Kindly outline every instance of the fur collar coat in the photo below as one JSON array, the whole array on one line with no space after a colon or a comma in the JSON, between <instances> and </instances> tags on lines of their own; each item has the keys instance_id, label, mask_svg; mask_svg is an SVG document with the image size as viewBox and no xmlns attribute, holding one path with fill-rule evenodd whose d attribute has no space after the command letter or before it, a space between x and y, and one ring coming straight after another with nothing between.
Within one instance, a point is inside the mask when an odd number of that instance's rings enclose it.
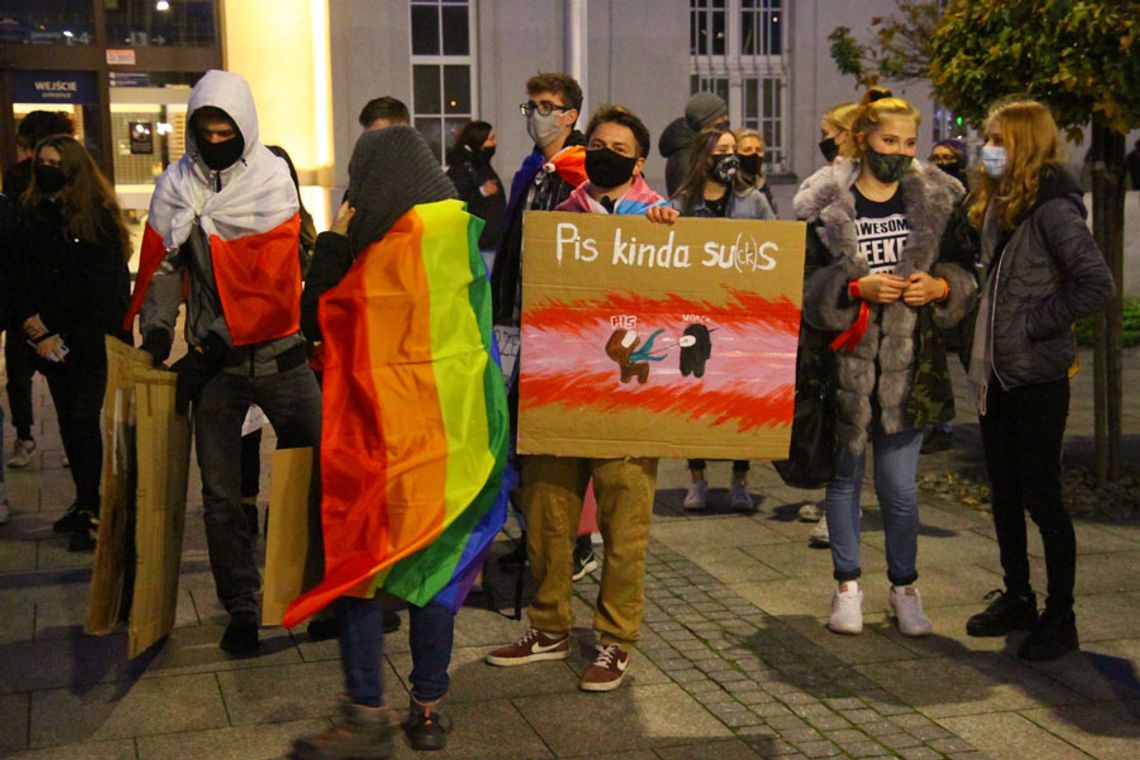
<instances>
[{"instance_id":1,"label":"fur collar coat","mask_svg":"<svg viewBox=\"0 0 1140 760\"><path fill-rule=\"evenodd\" d=\"M964 193L963 185L936 167L915 161L900 182L910 234L895 271L905 277L920 270L946 279L951 287L948 299L916 308L900 301L885 305L872 303L867 331L851 352L841 348L834 356L838 443L857 455L865 450L869 434L879 431L890 435L953 418L954 411L945 352L938 329L956 325L974 307L976 292L972 251L942 244L943 233ZM848 297L848 283L871 272L867 260L858 252L854 187L861 164L840 158L805 181L795 199L796 216L809 223L803 319L807 328L834 335L850 328L859 314L860 303Z\"/></svg>"}]
</instances>

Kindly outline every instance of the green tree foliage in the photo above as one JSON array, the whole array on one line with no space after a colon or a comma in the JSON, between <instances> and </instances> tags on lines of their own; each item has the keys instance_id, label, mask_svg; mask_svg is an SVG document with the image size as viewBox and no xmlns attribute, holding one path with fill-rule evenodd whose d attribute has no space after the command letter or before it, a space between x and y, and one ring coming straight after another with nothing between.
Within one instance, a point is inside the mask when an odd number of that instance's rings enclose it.
<instances>
[{"instance_id":1,"label":"green tree foliage","mask_svg":"<svg viewBox=\"0 0 1140 760\"><path fill-rule=\"evenodd\" d=\"M936 99L977 126L994 100L1010 93L1022 93L1050 105L1059 124L1068 129L1070 136L1080 140L1082 127L1092 118L1112 131L1124 133L1140 122L1140 3L1127 0L957 0L947 7L930 41L929 73Z\"/></svg>"},{"instance_id":2,"label":"green tree foliage","mask_svg":"<svg viewBox=\"0 0 1140 760\"><path fill-rule=\"evenodd\" d=\"M929 78L930 42L939 20L939 11L936 3L907 0L895 0L896 14L888 17L872 17L870 26L875 32L874 44L861 44L852 34L850 28L843 26L835 28L828 37L831 43L830 53L841 73L852 76L863 86L870 86L884 80L907 82Z\"/></svg>"}]
</instances>

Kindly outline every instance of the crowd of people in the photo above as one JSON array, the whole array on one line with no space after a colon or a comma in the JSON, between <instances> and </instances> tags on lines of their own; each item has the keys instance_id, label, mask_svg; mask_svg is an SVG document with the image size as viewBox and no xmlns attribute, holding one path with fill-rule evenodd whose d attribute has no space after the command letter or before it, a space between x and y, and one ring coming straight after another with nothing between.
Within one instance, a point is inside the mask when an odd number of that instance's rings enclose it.
<instances>
[{"instance_id":1,"label":"crowd of people","mask_svg":"<svg viewBox=\"0 0 1140 760\"><path fill-rule=\"evenodd\" d=\"M444 172L398 100L380 97L364 107L345 200L328 232L304 224L293 167L260 142L252 93L241 76L211 71L193 88L187 114L186 152L157 182L133 298L129 295L129 239L112 188L60 115L31 113L20 127L21 164L5 174L2 229L8 393L17 439L9 466L27 466L34 451L29 378L39 370L48 380L75 486L75 503L55 524L77 550L90 549L99 508L100 410L106 374L104 335L131 342L134 332L157 365L170 359L179 309L184 307L187 352L169 367L178 374L178 406L194 420L209 557L217 593L231 619L219 645L237 657L257 654L259 575L252 548L258 519L247 510L258 476L241 428L252 404L263 410L282 448L318 446L323 438L319 359L326 344L359 338L322 332L322 298L412 210L458 197L482 224L478 242L492 268L474 267L490 301L487 326L519 327L522 288L522 225L528 210L640 215L664 225L692 216L757 221L777 218L764 170L764 141L755 130L732 130L726 103L714 94L698 93L662 135L658 149L667 160L667 196L654 191L643 176L652 143L646 124L627 106L602 105L578 131L584 93L573 77L553 72L529 78L520 111L533 146L507 189L492 166L497 132L489 122L471 121L455 137ZM955 412L946 353L955 351L966 370L981 426L1005 587L964 624L973 637L1027 631L1017 654L1028 660L1055 659L1079 647L1073 604L1076 538L1061 498L1060 461L1075 351L1072 324L1104 304L1114 284L1085 223L1081 189L1063 166L1063 145L1047 106L1020 96L995 103L986 119L980 165L971 173L961 141L940 141L927 162L915 159L921 114L907 101L874 87L859 102L837 105L820 119L822 168L802 182L792 206L807 231L798 382L831 389L821 446L827 497L802 511L832 555L835 584L828 627L839 635L862 631L861 492L868 452L885 535L887 600L903 636L932 634L919 594L917 467L923 443L946 435ZM486 653L486 663L503 668L565 658L571 653L571 579L580 572L582 512L592 481L604 559L593 621L598 653L579 681L585 692L616 690L629 673L645 607L645 563L659 462L633 453L618 459L515 455L515 491L527 562L535 583L526 629L517 640ZM412 662L410 708L401 719L385 702L380 666L384 633L399 625L375 598L355 591L339 597L311 634L338 637L347 687L341 715L328 730L297 740L292 755L301 760L390 757L400 724L417 750L445 747L450 721L444 710L454 625L452 606L408 603ZM1027 511L1044 540L1048 588L1042 613L1031 585L1026 547ZM692 458L685 509L704 510L708 497L706 461ZM747 460L732 466L731 506L752 512ZM503 405L518 417L518 363L506 382Z\"/></svg>"}]
</instances>

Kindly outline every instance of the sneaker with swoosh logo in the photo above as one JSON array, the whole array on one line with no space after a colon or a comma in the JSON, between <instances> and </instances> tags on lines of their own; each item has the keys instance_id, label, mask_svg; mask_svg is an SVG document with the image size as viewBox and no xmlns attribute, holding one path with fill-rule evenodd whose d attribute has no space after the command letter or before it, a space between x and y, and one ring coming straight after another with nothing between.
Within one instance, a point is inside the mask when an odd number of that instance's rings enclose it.
<instances>
[{"instance_id":1,"label":"sneaker with swoosh logo","mask_svg":"<svg viewBox=\"0 0 1140 760\"><path fill-rule=\"evenodd\" d=\"M618 688L624 679L629 664L630 656L619 644L611 644L604 647L599 647L597 657L591 665L583 674L579 686L581 690L592 692L604 692L613 690Z\"/></svg>"},{"instance_id":2,"label":"sneaker with swoosh logo","mask_svg":"<svg viewBox=\"0 0 1140 760\"><path fill-rule=\"evenodd\" d=\"M570 653L569 634L552 637L532 627L516 642L491 651L486 655L485 660L488 664L503 667L519 666L536 662L565 659Z\"/></svg>"}]
</instances>

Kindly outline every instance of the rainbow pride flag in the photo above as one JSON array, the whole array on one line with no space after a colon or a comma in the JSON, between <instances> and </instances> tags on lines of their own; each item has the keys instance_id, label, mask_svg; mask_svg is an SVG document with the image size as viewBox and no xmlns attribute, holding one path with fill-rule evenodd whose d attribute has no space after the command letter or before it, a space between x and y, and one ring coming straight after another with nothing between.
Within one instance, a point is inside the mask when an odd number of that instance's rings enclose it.
<instances>
[{"instance_id":1,"label":"rainbow pride flag","mask_svg":"<svg viewBox=\"0 0 1140 760\"><path fill-rule=\"evenodd\" d=\"M364 250L341 282L321 297L320 320L324 338L323 425L320 457L325 576L319 585L291 602L283 624L292 627L342 595L368 596L379 587L420 607L435 598L456 610L462 603L508 513L502 483L509 427L506 399L491 327L490 289L477 243L484 222L466 213L462 201L448 200L414 207L398 220L384 237Z\"/></svg>"}]
</instances>

